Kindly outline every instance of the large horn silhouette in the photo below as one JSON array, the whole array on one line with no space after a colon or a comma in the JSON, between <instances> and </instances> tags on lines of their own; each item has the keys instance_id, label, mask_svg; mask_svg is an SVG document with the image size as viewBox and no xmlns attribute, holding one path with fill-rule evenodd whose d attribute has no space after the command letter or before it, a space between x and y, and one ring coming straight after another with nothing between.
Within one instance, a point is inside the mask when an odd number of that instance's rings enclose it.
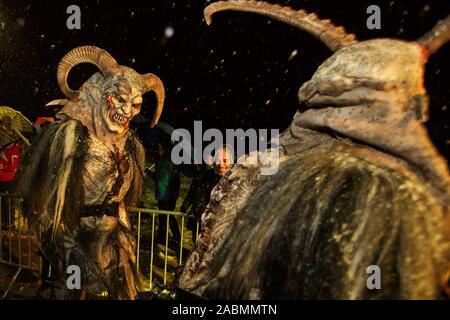
<instances>
[{"instance_id":1,"label":"large horn silhouette","mask_svg":"<svg viewBox=\"0 0 450 320\"><path fill-rule=\"evenodd\" d=\"M417 40L418 43L424 47L427 51L429 56L433 54L443 45L450 40L450 15L444 19L439 21L432 29L432 30L427 33Z\"/></svg>"},{"instance_id":2,"label":"large horn silhouette","mask_svg":"<svg viewBox=\"0 0 450 320\"><path fill-rule=\"evenodd\" d=\"M295 10L289 7L284 7L279 5L262 2L238 0L236 1L220 1L211 4L204 9L205 22L209 25L212 19L212 15L217 12L229 10L252 12L262 14L291 25L308 32L319 39L333 51L336 51L344 47L357 42L355 35L347 33L343 27L337 27L329 20L321 20L315 13L309 14L303 10Z\"/></svg>"},{"instance_id":3,"label":"large horn silhouette","mask_svg":"<svg viewBox=\"0 0 450 320\"><path fill-rule=\"evenodd\" d=\"M70 99L74 98L78 92L69 88L67 80L70 70L75 66L82 63L90 63L96 65L100 70L104 76L112 73L114 69L118 67L118 64L114 58L106 51L94 46L84 46L75 48L66 54L59 62L57 72L57 78L58 84L62 92Z\"/></svg>"},{"instance_id":4,"label":"large horn silhouette","mask_svg":"<svg viewBox=\"0 0 450 320\"><path fill-rule=\"evenodd\" d=\"M143 75L142 75L145 84L143 89L143 93L150 91L154 91L156 95L157 101L157 106L153 118L151 125L152 128L157 124L162 113L165 96L164 86L160 78L153 74L148 73Z\"/></svg>"}]
</instances>

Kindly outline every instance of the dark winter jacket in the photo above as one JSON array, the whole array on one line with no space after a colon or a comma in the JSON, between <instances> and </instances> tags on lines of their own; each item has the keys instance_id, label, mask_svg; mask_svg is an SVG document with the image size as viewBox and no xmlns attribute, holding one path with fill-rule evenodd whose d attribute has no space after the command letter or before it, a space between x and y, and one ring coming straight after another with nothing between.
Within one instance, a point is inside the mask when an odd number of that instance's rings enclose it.
<instances>
[{"instance_id":1,"label":"dark winter jacket","mask_svg":"<svg viewBox=\"0 0 450 320\"><path fill-rule=\"evenodd\" d=\"M213 168L209 168L204 165L202 165L199 170L199 172L194 178L192 182L189 190L185 198L181 207L181 210L195 217L197 220L200 219L202 214L205 210L210 200L211 196L211 192L214 187L220 180L221 176L217 174Z\"/></svg>"}]
</instances>

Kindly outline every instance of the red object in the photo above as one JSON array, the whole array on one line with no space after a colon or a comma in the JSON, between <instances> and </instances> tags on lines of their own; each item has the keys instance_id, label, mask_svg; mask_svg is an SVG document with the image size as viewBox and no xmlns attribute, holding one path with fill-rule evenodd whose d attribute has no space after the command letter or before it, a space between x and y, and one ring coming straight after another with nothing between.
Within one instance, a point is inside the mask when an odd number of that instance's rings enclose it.
<instances>
[{"instance_id":1,"label":"red object","mask_svg":"<svg viewBox=\"0 0 450 320\"><path fill-rule=\"evenodd\" d=\"M429 53L428 49L424 46L419 45L421 52L421 57L424 63L426 63L428 59L429 55Z\"/></svg>"},{"instance_id":2,"label":"red object","mask_svg":"<svg viewBox=\"0 0 450 320\"><path fill-rule=\"evenodd\" d=\"M115 107L114 103L111 96L108 95L107 98L107 103L109 108L111 109Z\"/></svg>"},{"instance_id":3,"label":"red object","mask_svg":"<svg viewBox=\"0 0 450 320\"><path fill-rule=\"evenodd\" d=\"M14 180L17 170L20 164L21 156L21 151L17 144L11 144L11 145L3 147L0 152L0 182L9 182Z\"/></svg>"},{"instance_id":4,"label":"red object","mask_svg":"<svg viewBox=\"0 0 450 320\"><path fill-rule=\"evenodd\" d=\"M35 122L35 125L42 125L42 124L47 122L52 123L54 122L54 118L52 117L38 117Z\"/></svg>"}]
</instances>

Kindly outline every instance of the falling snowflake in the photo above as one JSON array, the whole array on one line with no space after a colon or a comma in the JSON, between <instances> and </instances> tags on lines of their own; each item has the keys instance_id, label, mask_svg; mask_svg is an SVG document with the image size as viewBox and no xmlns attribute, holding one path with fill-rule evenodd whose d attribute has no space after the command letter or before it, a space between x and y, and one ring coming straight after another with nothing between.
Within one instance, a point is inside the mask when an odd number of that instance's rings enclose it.
<instances>
[{"instance_id":1,"label":"falling snowflake","mask_svg":"<svg viewBox=\"0 0 450 320\"><path fill-rule=\"evenodd\" d=\"M288 61L291 61L296 55L297 57L298 52L297 49L294 49L291 53L288 59Z\"/></svg>"},{"instance_id":2,"label":"falling snowflake","mask_svg":"<svg viewBox=\"0 0 450 320\"><path fill-rule=\"evenodd\" d=\"M18 18L17 21L17 23L19 27L23 27L25 24L25 19L23 18Z\"/></svg>"},{"instance_id":3,"label":"falling snowflake","mask_svg":"<svg viewBox=\"0 0 450 320\"><path fill-rule=\"evenodd\" d=\"M174 34L174 28L170 26L168 26L167 28L166 26L164 33L167 38L171 38Z\"/></svg>"}]
</instances>

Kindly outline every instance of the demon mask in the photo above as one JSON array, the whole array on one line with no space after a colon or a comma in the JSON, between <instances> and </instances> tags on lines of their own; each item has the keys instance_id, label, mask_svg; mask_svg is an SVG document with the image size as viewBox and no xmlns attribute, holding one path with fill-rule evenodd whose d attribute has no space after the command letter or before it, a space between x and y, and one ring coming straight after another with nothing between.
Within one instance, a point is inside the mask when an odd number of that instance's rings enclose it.
<instances>
[{"instance_id":1,"label":"demon mask","mask_svg":"<svg viewBox=\"0 0 450 320\"><path fill-rule=\"evenodd\" d=\"M73 49L63 57L58 66L57 78L60 89L70 100L57 116L62 117L67 117L78 120L90 129L96 136L105 137L123 136L127 133L129 124L133 117L139 113L142 105L142 95L149 91L154 91L157 99L157 105L151 126L154 127L157 123L162 111L164 100L164 88L160 79L153 74L149 73L141 75L132 69L124 66L120 66L112 56L104 50L90 45ZM82 63L90 63L95 65L100 69L100 73L94 74L77 92L69 88L67 81L70 70L75 66Z\"/></svg>"}]
</instances>

